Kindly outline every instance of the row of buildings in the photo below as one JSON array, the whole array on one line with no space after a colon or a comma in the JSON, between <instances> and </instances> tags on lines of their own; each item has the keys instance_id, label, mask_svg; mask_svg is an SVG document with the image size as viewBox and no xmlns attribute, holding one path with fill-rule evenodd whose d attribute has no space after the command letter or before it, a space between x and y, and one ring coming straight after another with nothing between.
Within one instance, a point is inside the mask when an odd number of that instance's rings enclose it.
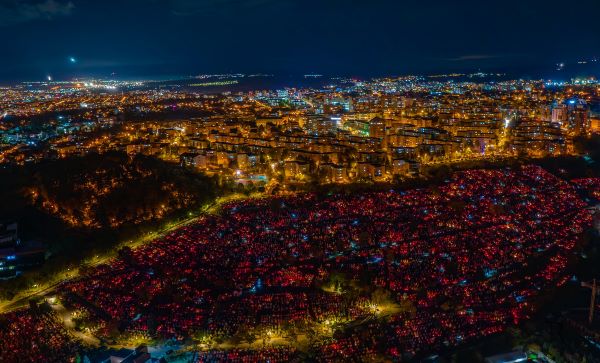
<instances>
[{"instance_id":1,"label":"row of buildings","mask_svg":"<svg viewBox=\"0 0 600 363\"><path fill-rule=\"evenodd\" d=\"M404 77L395 79L379 79L368 81L338 80L337 84L317 89L293 89L215 94L200 94L185 90L137 90L121 93L120 98L113 94L86 96L84 115L97 115L92 128L71 130L50 140L42 147L5 145L11 149L1 156L8 162L25 162L48 158L114 150L151 155L244 184L264 184L270 181L289 183L340 183L361 180L386 180L418 173L423 165L520 155L541 156L574 153L573 139L600 131L600 119L592 108L600 103L600 92L595 83L567 84L556 87L544 81L463 82L434 80L421 77ZM188 116L171 117L174 112ZM106 110L112 107L113 115Z\"/></svg>"}]
</instances>

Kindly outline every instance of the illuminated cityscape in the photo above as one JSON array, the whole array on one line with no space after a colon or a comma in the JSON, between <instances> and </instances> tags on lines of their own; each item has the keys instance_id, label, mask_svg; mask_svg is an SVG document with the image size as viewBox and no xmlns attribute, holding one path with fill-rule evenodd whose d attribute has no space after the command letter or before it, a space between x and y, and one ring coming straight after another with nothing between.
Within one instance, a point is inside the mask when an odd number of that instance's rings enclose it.
<instances>
[{"instance_id":1,"label":"illuminated cityscape","mask_svg":"<svg viewBox=\"0 0 600 363\"><path fill-rule=\"evenodd\" d=\"M0 2L0 37L6 54L0 58L0 362L136 363L261 362L600 363L600 61L599 30L585 15L600 12L598 1L580 0L568 7L555 1L424 3L386 1L210 0L131 1L7 0Z\"/></svg>"},{"instance_id":2,"label":"illuminated cityscape","mask_svg":"<svg viewBox=\"0 0 600 363\"><path fill-rule=\"evenodd\" d=\"M287 187L297 183L347 183L357 181L386 181L420 174L427 165L474 160L492 160L518 156L539 157L575 154L574 138L600 131L600 117L589 108L600 100L600 87L594 78L558 84L548 81L479 81L473 78L463 81L444 81L429 77L402 77L369 80L336 79L319 88L287 88L269 91L202 93L194 90L199 84L187 82L170 87L139 82L93 81L81 82L26 84L6 89L2 103L4 112L2 162L22 164L49 158L62 158L94 152L121 151L131 155L141 153L184 165L237 183ZM236 75L210 76L230 80ZM48 118L48 122L31 121L37 117Z\"/></svg>"}]
</instances>

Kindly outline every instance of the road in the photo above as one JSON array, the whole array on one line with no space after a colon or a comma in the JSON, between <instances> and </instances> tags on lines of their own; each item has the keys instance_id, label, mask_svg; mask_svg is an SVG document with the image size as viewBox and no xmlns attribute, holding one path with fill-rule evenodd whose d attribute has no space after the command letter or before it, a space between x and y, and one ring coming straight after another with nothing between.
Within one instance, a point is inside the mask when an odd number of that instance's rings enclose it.
<instances>
[{"instance_id":1,"label":"road","mask_svg":"<svg viewBox=\"0 0 600 363\"><path fill-rule=\"evenodd\" d=\"M75 328L76 326L73 320L73 316L72 312L65 308L62 304L58 303L53 303L51 307L57 315L65 327L73 336L90 345L95 346L100 346L101 341L90 333L82 332L84 331L77 331Z\"/></svg>"},{"instance_id":2,"label":"road","mask_svg":"<svg viewBox=\"0 0 600 363\"><path fill-rule=\"evenodd\" d=\"M17 297L11 301L5 302L0 306L0 313L6 313L23 307L28 305L30 300L40 298L53 292L60 285L79 276L77 270L69 271L58 274L57 280L51 282L47 285L41 286L28 290L24 296ZM132 248L138 247L153 240L160 238L173 231L181 227L194 222L202 216L190 218L174 224L158 232L153 232L146 235L135 241L124 243L114 249L116 250L124 246L128 246ZM86 266L95 267L108 262L115 256L112 253L107 255L99 258L95 258L90 262L85 264Z\"/></svg>"},{"instance_id":3,"label":"road","mask_svg":"<svg viewBox=\"0 0 600 363\"><path fill-rule=\"evenodd\" d=\"M124 247L136 248L157 239L161 238L170 233L184 226L195 222L199 219L214 212L219 206L232 200L261 197L262 194L257 193L249 197L244 195L238 194L218 198L213 202L203 207L199 215L193 216L178 222L170 224L160 231L152 232L133 241L127 241L122 243L114 248L113 252L101 257L94 258L90 261L84 264L88 267L95 267L108 262L116 256L116 252L119 248ZM61 284L79 277L78 269L68 270L56 275L56 279L41 286L34 285L34 287L17 296L12 301L5 301L0 303L0 314L13 311L28 305L30 300L41 298L54 292Z\"/></svg>"}]
</instances>

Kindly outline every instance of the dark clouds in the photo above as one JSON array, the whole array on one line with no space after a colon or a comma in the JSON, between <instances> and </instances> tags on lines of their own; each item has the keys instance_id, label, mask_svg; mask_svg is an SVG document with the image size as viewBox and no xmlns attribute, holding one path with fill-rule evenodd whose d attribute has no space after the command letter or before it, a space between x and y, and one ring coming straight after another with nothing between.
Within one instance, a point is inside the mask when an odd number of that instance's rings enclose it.
<instances>
[{"instance_id":1,"label":"dark clouds","mask_svg":"<svg viewBox=\"0 0 600 363\"><path fill-rule=\"evenodd\" d=\"M19 0L2 0L0 3L0 26L9 26L20 23L40 19L52 20L52 18L70 15L75 6L73 2L69 1L63 2L56 0L33 1Z\"/></svg>"},{"instance_id":2,"label":"dark clouds","mask_svg":"<svg viewBox=\"0 0 600 363\"><path fill-rule=\"evenodd\" d=\"M205 0L201 1L187 0L153 0L156 2L168 7L173 15L179 16L214 15L229 11L242 11L276 3L274 0Z\"/></svg>"}]
</instances>

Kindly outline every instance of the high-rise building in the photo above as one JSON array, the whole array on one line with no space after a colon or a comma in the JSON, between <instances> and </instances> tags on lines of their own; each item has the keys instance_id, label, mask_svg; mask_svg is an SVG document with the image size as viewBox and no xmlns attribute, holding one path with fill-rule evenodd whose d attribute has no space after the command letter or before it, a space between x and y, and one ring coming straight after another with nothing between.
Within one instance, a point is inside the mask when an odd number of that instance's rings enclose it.
<instances>
[{"instance_id":1,"label":"high-rise building","mask_svg":"<svg viewBox=\"0 0 600 363\"><path fill-rule=\"evenodd\" d=\"M327 117L320 115L309 115L304 126L304 127L308 133L315 135L324 135L328 133L335 132L338 124L329 117Z\"/></svg>"},{"instance_id":2,"label":"high-rise building","mask_svg":"<svg viewBox=\"0 0 600 363\"><path fill-rule=\"evenodd\" d=\"M22 243L18 235L18 224L14 221L0 221L0 279L6 279L15 277L22 270L32 266L36 266L42 264L45 259L45 253L46 249L39 243L33 241Z\"/></svg>"},{"instance_id":3,"label":"high-rise building","mask_svg":"<svg viewBox=\"0 0 600 363\"><path fill-rule=\"evenodd\" d=\"M562 104L561 104L554 106L552 109L552 114L551 121L560 124L561 126L565 125L565 124L567 120L567 109L566 105Z\"/></svg>"},{"instance_id":4,"label":"high-rise building","mask_svg":"<svg viewBox=\"0 0 600 363\"><path fill-rule=\"evenodd\" d=\"M567 126L571 134L576 135L581 135L585 133L589 129L590 125L590 111L589 107L585 101L581 99L573 99L568 101L567 106L568 113L567 114Z\"/></svg>"},{"instance_id":5,"label":"high-rise building","mask_svg":"<svg viewBox=\"0 0 600 363\"><path fill-rule=\"evenodd\" d=\"M552 108L552 116L551 121L559 124L562 129L567 131L570 135L580 135L585 133L590 127L590 108L584 99L573 98L566 101L566 102L559 104L555 104Z\"/></svg>"},{"instance_id":6,"label":"high-rise building","mask_svg":"<svg viewBox=\"0 0 600 363\"><path fill-rule=\"evenodd\" d=\"M386 129L385 120L379 117L376 117L369 121L369 136L371 137L384 138L386 134Z\"/></svg>"}]
</instances>

